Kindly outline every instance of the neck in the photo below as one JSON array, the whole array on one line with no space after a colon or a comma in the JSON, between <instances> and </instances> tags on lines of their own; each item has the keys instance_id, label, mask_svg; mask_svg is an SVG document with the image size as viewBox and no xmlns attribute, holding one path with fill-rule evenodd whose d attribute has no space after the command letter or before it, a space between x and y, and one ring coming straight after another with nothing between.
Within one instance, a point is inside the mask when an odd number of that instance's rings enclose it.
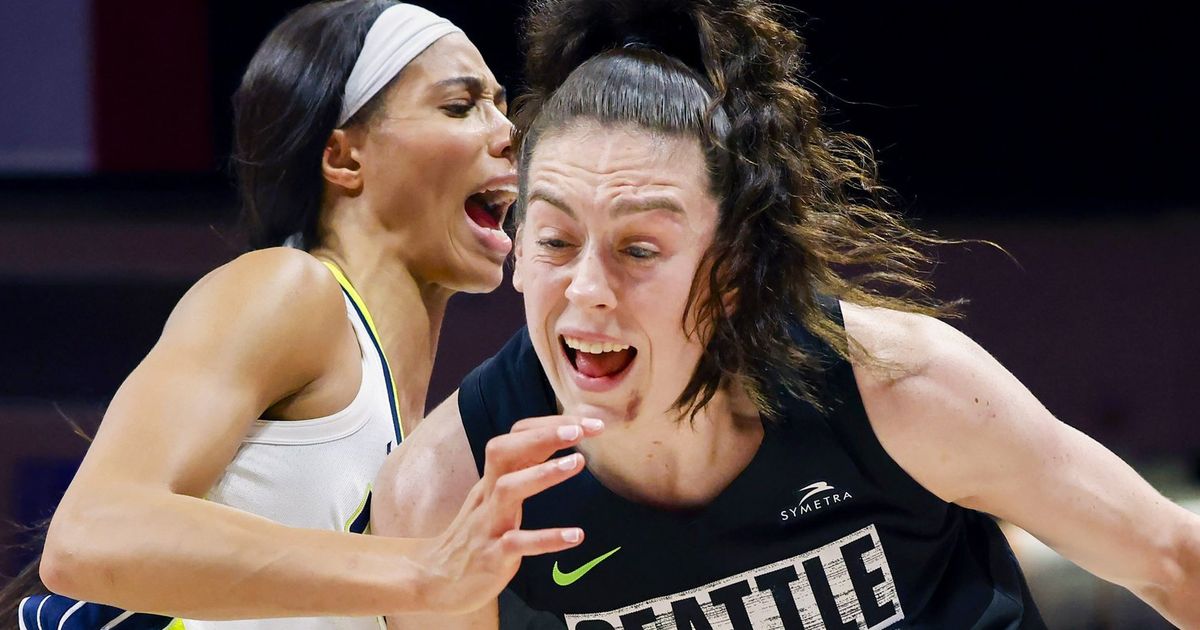
<instances>
[{"instance_id":1,"label":"neck","mask_svg":"<svg viewBox=\"0 0 1200 630\"><path fill-rule=\"evenodd\" d=\"M752 407L748 409L736 395L722 390L692 418L682 417L674 410L651 417L643 416L627 422L609 423L603 435L585 442L579 449L586 455L589 470L609 489L630 500L666 509L690 509L708 504L736 478L756 454L763 437L763 430L759 414Z\"/></svg>"},{"instance_id":2,"label":"neck","mask_svg":"<svg viewBox=\"0 0 1200 630\"><path fill-rule=\"evenodd\" d=\"M359 236L352 231L336 233L311 252L314 256L335 263L351 282L370 312L391 369L405 434L409 434L423 416L440 332L451 290L420 281L398 255L380 246L379 239Z\"/></svg>"}]
</instances>

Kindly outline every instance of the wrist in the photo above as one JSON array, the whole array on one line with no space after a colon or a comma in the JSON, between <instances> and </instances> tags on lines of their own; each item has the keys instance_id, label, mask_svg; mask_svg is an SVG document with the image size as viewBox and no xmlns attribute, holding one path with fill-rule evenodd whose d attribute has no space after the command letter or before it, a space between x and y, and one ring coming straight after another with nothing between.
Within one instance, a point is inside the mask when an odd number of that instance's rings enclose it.
<instances>
[{"instance_id":1,"label":"wrist","mask_svg":"<svg viewBox=\"0 0 1200 630\"><path fill-rule=\"evenodd\" d=\"M448 597L452 584L445 570L442 538L438 538L417 539L415 552L409 556L412 567L412 608L416 611L423 612L440 613L449 611Z\"/></svg>"}]
</instances>

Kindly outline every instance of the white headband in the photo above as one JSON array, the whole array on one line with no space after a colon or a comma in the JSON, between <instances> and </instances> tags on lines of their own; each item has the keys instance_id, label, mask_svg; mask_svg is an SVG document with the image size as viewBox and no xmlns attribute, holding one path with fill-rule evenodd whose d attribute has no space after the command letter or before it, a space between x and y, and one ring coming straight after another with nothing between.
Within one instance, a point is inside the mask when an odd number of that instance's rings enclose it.
<instances>
[{"instance_id":1,"label":"white headband","mask_svg":"<svg viewBox=\"0 0 1200 630\"><path fill-rule=\"evenodd\" d=\"M362 49L348 79L343 98L343 103L337 126L341 127L407 65L418 55L440 38L453 33L462 33L460 29L447 20L423 8L408 4L396 4L381 13L369 30Z\"/></svg>"}]
</instances>

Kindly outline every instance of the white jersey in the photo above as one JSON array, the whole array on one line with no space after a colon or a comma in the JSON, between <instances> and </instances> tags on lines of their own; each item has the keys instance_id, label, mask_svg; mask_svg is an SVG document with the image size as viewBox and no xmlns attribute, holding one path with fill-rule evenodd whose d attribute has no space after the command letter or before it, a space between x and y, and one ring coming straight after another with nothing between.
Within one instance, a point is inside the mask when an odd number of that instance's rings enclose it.
<instances>
[{"instance_id":1,"label":"white jersey","mask_svg":"<svg viewBox=\"0 0 1200 630\"><path fill-rule=\"evenodd\" d=\"M346 309L361 352L361 383L354 399L345 409L326 417L300 421L256 421L244 438L240 449L206 498L292 527L369 533L371 484L389 452L403 437L391 374L373 322L361 299L337 266L325 262L343 288ZM385 626L381 617L288 618L233 621L196 621L128 611L51 594L25 598L17 608L20 630L56 628L60 630L227 630L379 630Z\"/></svg>"},{"instance_id":2,"label":"white jersey","mask_svg":"<svg viewBox=\"0 0 1200 630\"><path fill-rule=\"evenodd\" d=\"M358 393L348 407L327 417L296 421L256 420L224 474L207 495L209 500L250 512L293 527L369 533L371 485L387 454L402 439L392 380L369 314L339 269L329 267L343 287L347 312L355 331L362 357L362 376ZM229 621L176 620L173 629L181 625L188 630L378 630L383 626L381 617L339 618L325 617Z\"/></svg>"}]
</instances>

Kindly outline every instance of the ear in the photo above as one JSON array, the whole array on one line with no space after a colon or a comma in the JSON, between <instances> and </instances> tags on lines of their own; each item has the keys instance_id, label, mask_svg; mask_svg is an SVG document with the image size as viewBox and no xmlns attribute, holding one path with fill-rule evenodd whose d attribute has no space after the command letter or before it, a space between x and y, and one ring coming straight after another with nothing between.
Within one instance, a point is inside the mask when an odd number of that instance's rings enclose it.
<instances>
[{"instance_id":1,"label":"ear","mask_svg":"<svg viewBox=\"0 0 1200 630\"><path fill-rule=\"evenodd\" d=\"M342 129L335 129L331 134L326 144L322 157L321 168L324 179L329 183L353 193L359 192L363 186L361 165L358 160L359 152L355 142L360 134L354 134Z\"/></svg>"},{"instance_id":2,"label":"ear","mask_svg":"<svg viewBox=\"0 0 1200 630\"><path fill-rule=\"evenodd\" d=\"M522 227L518 226L514 239L514 266L512 278L512 283L515 290L520 293L523 293L523 275L522 271L523 265Z\"/></svg>"}]
</instances>

